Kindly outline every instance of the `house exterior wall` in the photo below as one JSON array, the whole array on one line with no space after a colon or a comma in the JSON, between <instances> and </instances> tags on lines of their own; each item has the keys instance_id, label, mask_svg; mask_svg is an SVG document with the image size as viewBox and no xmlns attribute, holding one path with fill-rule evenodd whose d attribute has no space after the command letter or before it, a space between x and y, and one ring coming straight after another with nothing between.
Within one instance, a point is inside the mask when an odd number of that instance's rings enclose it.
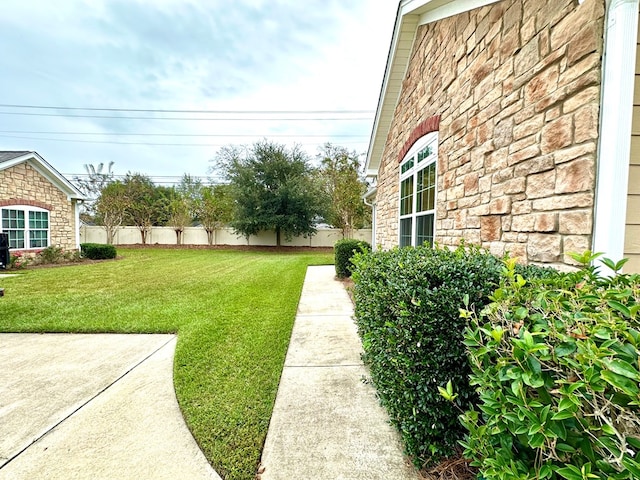
<instances>
[{"instance_id":1,"label":"house exterior wall","mask_svg":"<svg viewBox=\"0 0 640 480\"><path fill-rule=\"evenodd\" d=\"M455 246L461 241L483 246L498 255L508 252L526 262L557 264L573 262L564 253L591 248L600 93L604 0L585 0L581 6L573 0L504 0L497 3L419 27L378 173L376 244L388 249L398 244L399 156L414 128L432 116L440 115L437 189L436 242Z\"/></svg>"},{"instance_id":2,"label":"house exterior wall","mask_svg":"<svg viewBox=\"0 0 640 480\"><path fill-rule=\"evenodd\" d=\"M630 259L625 267L624 271L640 272L640 29L638 35L638 45L636 50L634 95L630 163L626 217L624 257Z\"/></svg>"},{"instance_id":3,"label":"house exterior wall","mask_svg":"<svg viewBox=\"0 0 640 480\"><path fill-rule=\"evenodd\" d=\"M17 165L0 171L0 206L17 205L28 205L43 208L49 211L50 245L61 247L66 250L77 249L76 240L76 221L73 201L68 199L67 195L50 182L31 166L26 161Z\"/></svg>"}]
</instances>

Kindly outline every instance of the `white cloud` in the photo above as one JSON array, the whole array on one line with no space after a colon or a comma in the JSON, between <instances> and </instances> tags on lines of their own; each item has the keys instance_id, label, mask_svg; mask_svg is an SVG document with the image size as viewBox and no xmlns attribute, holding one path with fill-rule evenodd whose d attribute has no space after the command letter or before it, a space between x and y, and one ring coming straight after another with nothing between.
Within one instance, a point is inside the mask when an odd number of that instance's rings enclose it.
<instances>
[{"instance_id":1,"label":"white cloud","mask_svg":"<svg viewBox=\"0 0 640 480\"><path fill-rule=\"evenodd\" d=\"M68 0L62 3L33 0L3 0L0 10L0 104L141 109L266 110L375 110L397 6L392 0L304 0L233 0L202 1L166 0ZM82 173L82 164L114 161L115 172L138 171L152 175L205 174L217 147L129 145L70 142L60 140L148 143L209 144L250 143L252 138L231 137L93 136L0 132L0 149L35 149L63 173ZM366 148L372 121L260 121L172 121L53 117L2 114L8 112L53 114L57 111L0 108L0 130L34 132L116 132L196 135L201 134L312 135L328 135L324 137L272 138L283 143L301 142L313 154L317 144L329 140L360 151ZM106 112L66 112L78 114L111 115ZM358 138L329 137L333 135L364 135ZM152 116L145 112L135 116Z\"/></svg>"}]
</instances>

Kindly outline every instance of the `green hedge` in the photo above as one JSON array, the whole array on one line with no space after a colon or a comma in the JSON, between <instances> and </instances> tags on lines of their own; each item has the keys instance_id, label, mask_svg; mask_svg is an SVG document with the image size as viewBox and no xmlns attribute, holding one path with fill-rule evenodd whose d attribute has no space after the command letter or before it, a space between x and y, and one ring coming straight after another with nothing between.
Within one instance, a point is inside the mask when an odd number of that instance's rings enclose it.
<instances>
[{"instance_id":1,"label":"green hedge","mask_svg":"<svg viewBox=\"0 0 640 480\"><path fill-rule=\"evenodd\" d=\"M464 298L469 297L469 306L480 310L488 301L488 297L498 284L503 267L499 259L477 248L462 246L456 250L423 247L398 249L355 255L354 262L356 267L353 273L356 320L363 344L365 362L369 365L372 378L382 403L403 438L406 451L419 467L433 463L454 453L466 431L458 419L460 412L476 404L477 396L468 379L470 369L463 340L463 332L467 321L459 316ZM457 394L453 403L440 396L438 387L446 385L450 380ZM527 266L526 275L552 275L555 271Z\"/></svg>"},{"instance_id":2,"label":"green hedge","mask_svg":"<svg viewBox=\"0 0 640 480\"><path fill-rule=\"evenodd\" d=\"M116 248L112 245L105 244L87 243L82 243L81 248L82 256L86 258L95 260L106 259L112 259L116 258L117 253Z\"/></svg>"},{"instance_id":3,"label":"green hedge","mask_svg":"<svg viewBox=\"0 0 640 480\"><path fill-rule=\"evenodd\" d=\"M469 430L465 454L472 459L485 479L521 478L582 480L587 479L640 479L640 328L638 314L640 307L640 277L636 275L618 275L612 278L600 278L593 267L543 280L525 280L515 272L513 262L508 262L507 275L492 296L492 301L481 314L466 312L471 324L464 334L473 370L471 378L481 400L478 406L466 412L462 419ZM595 257L588 252L579 259L587 264ZM616 270L621 266L606 262Z\"/></svg>"},{"instance_id":4,"label":"green hedge","mask_svg":"<svg viewBox=\"0 0 640 480\"><path fill-rule=\"evenodd\" d=\"M335 255L335 262L336 273L339 278L351 277L353 266L351 260L355 253L360 252L371 251L371 246L368 242L354 239L341 239L334 245Z\"/></svg>"}]
</instances>

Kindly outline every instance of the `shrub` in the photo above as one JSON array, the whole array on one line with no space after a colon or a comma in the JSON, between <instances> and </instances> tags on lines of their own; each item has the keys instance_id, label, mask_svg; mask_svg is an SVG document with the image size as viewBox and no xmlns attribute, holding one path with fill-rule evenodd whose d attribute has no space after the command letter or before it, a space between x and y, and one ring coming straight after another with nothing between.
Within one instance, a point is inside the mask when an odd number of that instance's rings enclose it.
<instances>
[{"instance_id":1,"label":"shrub","mask_svg":"<svg viewBox=\"0 0 640 480\"><path fill-rule=\"evenodd\" d=\"M9 269L25 269L29 262L28 257L24 256L22 252L16 252L10 255Z\"/></svg>"},{"instance_id":2,"label":"shrub","mask_svg":"<svg viewBox=\"0 0 640 480\"><path fill-rule=\"evenodd\" d=\"M368 242L354 239L341 239L334 245L335 255L335 262L336 273L339 278L351 277L353 266L351 260L355 253L360 252L371 251L371 246Z\"/></svg>"},{"instance_id":3,"label":"shrub","mask_svg":"<svg viewBox=\"0 0 640 480\"><path fill-rule=\"evenodd\" d=\"M540 280L526 280L516 272L512 261L508 261L505 277L491 298L492 302L479 314L462 312L472 320L464 335L472 368L471 382L475 387L480 399L479 407L470 409L461 417L469 432L464 451L487 479L525 478L578 480L585 479L640 479L640 377L639 358L640 334L638 320L640 305L640 277L636 275L619 275L612 278L600 278L593 267ZM579 259L587 264L595 257L588 252ZM605 261L616 271L623 265Z\"/></svg>"},{"instance_id":4,"label":"shrub","mask_svg":"<svg viewBox=\"0 0 640 480\"><path fill-rule=\"evenodd\" d=\"M53 264L58 263L65 258L65 254L62 248L57 246L49 246L40 251L36 256L36 262L42 264Z\"/></svg>"},{"instance_id":5,"label":"shrub","mask_svg":"<svg viewBox=\"0 0 640 480\"><path fill-rule=\"evenodd\" d=\"M95 260L104 259L112 259L116 258L116 248L112 245L102 244L86 243L81 244L81 249L82 255L86 258Z\"/></svg>"},{"instance_id":6,"label":"shrub","mask_svg":"<svg viewBox=\"0 0 640 480\"><path fill-rule=\"evenodd\" d=\"M454 251L426 246L371 253L357 254L354 259L355 267L353 272L356 322L363 344L364 356L381 401L402 436L406 450L419 468L455 454L466 431L458 420L459 411L474 405L477 399L474 389L469 384L470 369L463 340L466 321L459 315L465 297L469 298L469 304L479 309L489 302L488 297L498 284L502 269L502 261L480 249L463 245ZM532 266L519 268L526 276L550 276L556 274L556 270ZM454 403L445 400L437 389L449 382L455 387L457 394Z\"/></svg>"}]
</instances>

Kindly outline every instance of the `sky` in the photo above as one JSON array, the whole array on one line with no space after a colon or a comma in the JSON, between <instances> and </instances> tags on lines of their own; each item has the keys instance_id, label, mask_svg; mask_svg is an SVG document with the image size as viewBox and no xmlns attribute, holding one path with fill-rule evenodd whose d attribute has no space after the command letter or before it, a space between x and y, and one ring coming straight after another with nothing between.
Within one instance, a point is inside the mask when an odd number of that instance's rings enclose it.
<instances>
[{"instance_id":1,"label":"sky","mask_svg":"<svg viewBox=\"0 0 640 480\"><path fill-rule=\"evenodd\" d=\"M113 174L144 173L158 183L170 183L186 173L198 177L214 176L216 154L223 145L247 145L265 139L289 146L300 145L314 160L321 145L328 141L365 155L383 78L398 2L395 0L50 0L0 0L0 150L34 150L67 178L86 173L85 164L106 169L111 161Z\"/></svg>"}]
</instances>

